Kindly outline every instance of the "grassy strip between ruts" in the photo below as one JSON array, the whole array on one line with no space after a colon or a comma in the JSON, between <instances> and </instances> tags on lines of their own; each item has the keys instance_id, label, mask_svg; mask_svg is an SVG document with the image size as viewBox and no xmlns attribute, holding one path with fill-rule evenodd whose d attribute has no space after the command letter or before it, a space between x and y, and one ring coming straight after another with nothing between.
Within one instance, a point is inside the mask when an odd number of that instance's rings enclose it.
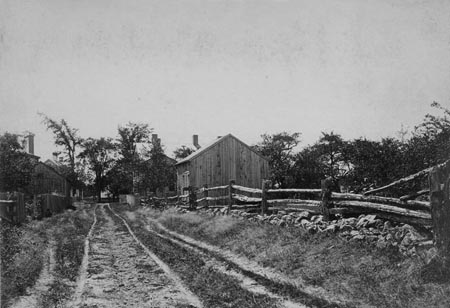
<instances>
[{"instance_id":1,"label":"grassy strip between ruts","mask_svg":"<svg viewBox=\"0 0 450 308\"><path fill-rule=\"evenodd\" d=\"M289 228L255 223L226 216L218 216L214 217L195 214L180 214L174 211L164 211L140 210L139 212L157 219L167 228L245 256L256 261L263 266L273 268L294 279L300 277L309 284L322 287L330 294L339 297L344 297L357 306L394 307L450 307L450 284L423 283L419 274L424 262L418 258L406 258L394 250L379 249L367 243L355 241L349 242L332 233L310 234L300 228Z\"/></svg>"},{"instance_id":2,"label":"grassy strip between ruts","mask_svg":"<svg viewBox=\"0 0 450 308\"><path fill-rule=\"evenodd\" d=\"M242 288L237 281L224 274L221 273L210 267L206 266L205 262L195 253L190 250L180 247L168 240L163 239L152 234L144 229L141 221L127 218L127 220L133 231L140 240L145 245L168 265L182 280L189 289L200 298L205 307L240 307L244 308L249 307L259 308L272 307L277 307L274 300L264 295L256 295ZM123 232L127 230L120 219L112 215L108 208L108 212Z\"/></svg>"},{"instance_id":3,"label":"grassy strip between ruts","mask_svg":"<svg viewBox=\"0 0 450 308\"><path fill-rule=\"evenodd\" d=\"M93 222L93 212L94 206L92 205L85 208L80 208L73 212L68 212L55 216L56 221L52 232L56 245L55 260L56 258L55 279L48 291L40 299L40 306L46 308L61 307L65 301L69 299L73 291L73 287L78 275L84 252L84 242L86 237Z\"/></svg>"}]
</instances>

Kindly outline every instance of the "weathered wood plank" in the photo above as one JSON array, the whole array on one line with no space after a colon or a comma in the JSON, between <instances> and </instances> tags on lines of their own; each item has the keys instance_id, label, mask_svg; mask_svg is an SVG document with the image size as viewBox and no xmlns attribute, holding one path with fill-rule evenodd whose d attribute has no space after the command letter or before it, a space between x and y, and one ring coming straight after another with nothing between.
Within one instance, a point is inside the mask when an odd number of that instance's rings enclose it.
<instances>
[{"instance_id":1,"label":"weathered wood plank","mask_svg":"<svg viewBox=\"0 0 450 308\"><path fill-rule=\"evenodd\" d=\"M297 193L309 193L316 194L320 195L322 191L321 189L268 189L267 192L270 193L282 192Z\"/></svg>"},{"instance_id":2,"label":"weathered wood plank","mask_svg":"<svg viewBox=\"0 0 450 308\"><path fill-rule=\"evenodd\" d=\"M299 212L306 211L317 214L320 214L320 210L318 206L309 205L293 204L289 204L285 206L278 206L280 205L268 207L268 210L279 210L295 212Z\"/></svg>"},{"instance_id":3,"label":"weathered wood plank","mask_svg":"<svg viewBox=\"0 0 450 308\"><path fill-rule=\"evenodd\" d=\"M396 198L375 196L369 196L357 194L345 193L337 193L333 192L331 196L333 200L363 201L393 205L398 206L403 208L421 210L430 210L430 206L429 202L421 201L414 200L402 201Z\"/></svg>"},{"instance_id":4,"label":"weathered wood plank","mask_svg":"<svg viewBox=\"0 0 450 308\"><path fill-rule=\"evenodd\" d=\"M258 205L233 205L233 209L237 209L241 210L248 209L258 209L262 206Z\"/></svg>"},{"instance_id":5,"label":"weathered wood plank","mask_svg":"<svg viewBox=\"0 0 450 308\"><path fill-rule=\"evenodd\" d=\"M261 202L262 200L262 198L252 197L245 196L243 195L233 193L233 199L243 202Z\"/></svg>"},{"instance_id":6,"label":"weathered wood plank","mask_svg":"<svg viewBox=\"0 0 450 308\"><path fill-rule=\"evenodd\" d=\"M262 190L260 189L246 187L238 185L233 185L233 188L240 191L252 193L262 193Z\"/></svg>"},{"instance_id":7,"label":"weathered wood plank","mask_svg":"<svg viewBox=\"0 0 450 308\"><path fill-rule=\"evenodd\" d=\"M356 208L329 208L330 214L358 214L356 215L372 213L374 211L370 209Z\"/></svg>"},{"instance_id":8,"label":"weathered wood plank","mask_svg":"<svg viewBox=\"0 0 450 308\"><path fill-rule=\"evenodd\" d=\"M373 193L382 191L394 186L408 182L417 178L420 177L428 175L431 170L435 167L433 166L434 167L427 168L416 173L400 179L389 184L381 187L377 188L364 192L364 195L373 194ZM436 166L437 169L438 168L444 166L449 161L447 161L443 163Z\"/></svg>"},{"instance_id":9,"label":"weathered wood plank","mask_svg":"<svg viewBox=\"0 0 450 308\"><path fill-rule=\"evenodd\" d=\"M406 201L420 196L425 195L430 193L430 191L429 189L425 189L408 195L402 196L399 199L402 201Z\"/></svg>"},{"instance_id":10,"label":"weathered wood plank","mask_svg":"<svg viewBox=\"0 0 450 308\"><path fill-rule=\"evenodd\" d=\"M371 209L375 211L389 213L406 216L427 219L431 219L431 214L423 212L415 211L402 208L394 206L369 202L359 201L336 201L333 203L339 207L353 207L360 208Z\"/></svg>"},{"instance_id":11,"label":"weathered wood plank","mask_svg":"<svg viewBox=\"0 0 450 308\"><path fill-rule=\"evenodd\" d=\"M223 185L225 186L219 186L207 188L208 191L212 191L224 189L228 189L228 185Z\"/></svg>"},{"instance_id":12,"label":"weathered wood plank","mask_svg":"<svg viewBox=\"0 0 450 308\"><path fill-rule=\"evenodd\" d=\"M379 217L388 220L404 223L412 225L431 226L432 222L431 218L422 218L405 216L393 214L392 213L376 212L377 213L373 213Z\"/></svg>"},{"instance_id":13,"label":"weathered wood plank","mask_svg":"<svg viewBox=\"0 0 450 308\"><path fill-rule=\"evenodd\" d=\"M321 201L317 200L313 200L297 199L274 199L270 200L267 200L267 203L271 205L275 205L273 204L279 205L296 204L294 203L302 204L306 204L310 205L319 206L321 205Z\"/></svg>"}]
</instances>

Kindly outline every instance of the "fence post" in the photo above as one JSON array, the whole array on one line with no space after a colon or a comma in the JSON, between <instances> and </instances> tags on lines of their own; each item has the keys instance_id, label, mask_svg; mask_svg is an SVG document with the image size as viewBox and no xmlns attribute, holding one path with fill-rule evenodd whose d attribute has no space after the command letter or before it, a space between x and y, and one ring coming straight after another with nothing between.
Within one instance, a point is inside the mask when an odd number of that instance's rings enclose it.
<instances>
[{"instance_id":1,"label":"fence post","mask_svg":"<svg viewBox=\"0 0 450 308\"><path fill-rule=\"evenodd\" d=\"M321 196L321 202L320 211L323 216L324 220L326 221L330 220L330 215L329 210L331 203L331 195L332 191L331 188L333 184L333 179L329 177L321 181L321 187L322 191Z\"/></svg>"},{"instance_id":2,"label":"fence post","mask_svg":"<svg viewBox=\"0 0 450 308\"><path fill-rule=\"evenodd\" d=\"M189 187L189 208L192 210L196 208L196 203L197 203L196 199L196 195L194 187L190 186Z\"/></svg>"},{"instance_id":3,"label":"fence post","mask_svg":"<svg viewBox=\"0 0 450 308\"><path fill-rule=\"evenodd\" d=\"M262 215L266 214L268 209L267 202L267 193L269 181L263 179L262 182L262 190L261 207L261 213Z\"/></svg>"},{"instance_id":4,"label":"fence post","mask_svg":"<svg viewBox=\"0 0 450 308\"><path fill-rule=\"evenodd\" d=\"M443 167L436 167L431 170L429 174L430 196L431 214L434 233L434 239L436 247L438 250L438 254L439 260L446 269L450 269L450 223L449 225L450 217L450 162L447 162Z\"/></svg>"},{"instance_id":5,"label":"fence post","mask_svg":"<svg viewBox=\"0 0 450 308\"><path fill-rule=\"evenodd\" d=\"M230 180L229 184L229 188L228 192L229 190L228 199L228 212L230 212L232 208L233 200L233 186L235 183L235 181L234 180Z\"/></svg>"},{"instance_id":6,"label":"fence post","mask_svg":"<svg viewBox=\"0 0 450 308\"><path fill-rule=\"evenodd\" d=\"M203 186L204 190L203 189L205 204L205 208L208 208L209 206L208 194L209 195L208 189L208 185L206 184Z\"/></svg>"}]
</instances>

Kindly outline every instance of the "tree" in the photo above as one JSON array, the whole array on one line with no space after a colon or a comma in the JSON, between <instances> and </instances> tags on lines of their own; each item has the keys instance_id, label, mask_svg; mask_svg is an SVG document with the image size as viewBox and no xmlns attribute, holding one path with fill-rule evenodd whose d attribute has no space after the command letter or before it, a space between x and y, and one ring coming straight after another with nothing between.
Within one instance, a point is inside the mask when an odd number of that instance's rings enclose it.
<instances>
[{"instance_id":1,"label":"tree","mask_svg":"<svg viewBox=\"0 0 450 308\"><path fill-rule=\"evenodd\" d=\"M62 172L74 186L74 189L80 186L81 184L79 173L80 171L77 167L77 153L83 141L83 140L78 134L78 129L72 128L63 118L59 121L54 120L42 113L38 114L43 118L43 122L47 129L53 132L55 145L61 148L61 152L56 152L63 155L63 162L66 164L67 168L63 168Z\"/></svg>"},{"instance_id":2,"label":"tree","mask_svg":"<svg viewBox=\"0 0 450 308\"><path fill-rule=\"evenodd\" d=\"M128 178L131 179L132 187L129 188L134 192L136 192L137 185L136 180L136 175L143 159L141 153L147 150L150 146L150 136L152 129L146 124L130 122L124 126L118 126L118 149L121 156L120 163L124 165L128 171ZM140 150L137 145L142 145Z\"/></svg>"},{"instance_id":3,"label":"tree","mask_svg":"<svg viewBox=\"0 0 450 308\"><path fill-rule=\"evenodd\" d=\"M173 151L176 160L180 160L187 157L188 156L194 152L195 152L195 149L188 147L183 145L183 146L180 147L174 150L174 153Z\"/></svg>"},{"instance_id":4,"label":"tree","mask_svg":"<svg viewBox=\"0 0 450 308\"><path fill-rule=\"evenodd\" d=\"M261 135L263 140L252 148L257 151L269 159L269 164L271 171L271 179L274 185L281 187L286 187L293 182L289 180L292 176L294 160L292 150L298 145L299 141L300 133L294 133L290 134L286 132L271 135L265 134Z\"/></svg>"},{"instance_id":5,"label":"tree","mask_svg":"<svg viewBox=\"0 0 450 308\"><path fill-rule=\"evenodd\" d=\"M358 138L348 143L348 148L347 155L352 167L347 177L354 190L358 191L388 184L393 181L405 175L403 166L404 158L404 148L402 143L398 140L394 138L383 138L380 142L368 140L364 138Z\"/></svg>"},{"instance_id":6,"label":"tree","mask_svg":"<svg viewBox=\"0 0 450 308\"><path fill-rule=\"evenodd\" d=\"M450 159L450 110L443 107L438 102L433 102L430 106L443 112L443 115L437 115L427 114L422 123L415 127L411 138L407 143L406 156L405 158L408 163L407 171L412 172L417 171L443 162Z\"/></svg>"},{"instance_id":7,"label":"tree","mask_svg":"<svg viewBox=\"0 0 450 308\"><path fill-rule=\"evenodd\" d=\"M92 174L91 180L98 198L99 203L101 200L101 192L108 186L106 174L114 165L116 161L117 155L116 147L111 138L102 138L99 139L89 138L82 143L83 151L79 155L88 168L90 173Z\"/></svg>"},{"instance_id":8,"label":"tree","mask_svg":"<svg viewBox=\"0 0 450 308\"><path fill-rule=\"evenodd\" d=\"M347 174L351 167L349 164L347 153L347 142L338 134L334 134L334 132L328 133L322 132L322 136L317 143L313 146L314 150L317 154L318 159L322 165L323 170L326 177L331 177L336 184L338 180L342 178Z\"/></svg>"},{"instance_id":9,"label":"tree","mask_svg":"<svg viewBox=\"0 0 450 308\"><path fill-rule=\"evenodd\" d=\"M322 164L319 159L319 155L316 148L312 146L308 146L302 150L294 156L294 164L293 169L294 181L295 187L310 188L318 188L321 184L321 180L325 179L325 172Z\"/></svg>"},{"instance_id":10,"label":"tree","mask_svg":"<svg viewBox=\"0 0 450 308\"><path fill-rule=\"evenodd\" d=\"M107 184L106 189L110 192L114 199L118 198L119 194L130 194L131 192L130 188L132 185L131 179L127 178L128 173L123 164L118 162L106 173L105 180Z\"/></svg>"},{"instance_id":11,"label":"tree","mask_svg":"<svg viewBox=\"0 0 450 308\"><path fill-rule=\"evenodd\" d=\"M176 181L176 174L174 162L169 158L165 155L163 147L159 140L152 142L152 147L148 153L149 159L143 163L143 168L144 172L143 185L150 188L154 193L167 187L171 188Z\"/></svg>"},{"instance_id":12,"label":"tree","mask_svg":"<svg viewBox=\"0 0 450 308\"><path fill-rule=\"evenodd\" d=\"M7 133L2 134L4 135L0 135L0 191L16 191L27 188L32 182L34 171L37 161L37 159L22 151L23 149L18 140L18 135Z\"/></svg>"}]
</instances>

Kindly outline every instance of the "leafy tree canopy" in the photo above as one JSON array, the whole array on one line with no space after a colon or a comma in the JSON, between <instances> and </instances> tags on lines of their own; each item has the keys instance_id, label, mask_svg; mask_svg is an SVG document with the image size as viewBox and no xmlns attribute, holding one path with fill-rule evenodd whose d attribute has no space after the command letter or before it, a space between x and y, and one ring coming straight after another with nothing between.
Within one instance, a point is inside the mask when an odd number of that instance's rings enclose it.
<instances>
[{"instance_id":1,"label":"leafy tree canopy","mask_svg":"<svg viewBox=\"0 0 450 308\"><path fill-rule=\"evenodd\" d=\"M159 141L157 141L152 143L152 146L148 154L149 159L145 161L143 165L143 169L145 174L143 181L143 185L148 188L155 193L159 190L163 190L166 186L167 187L174 189L174 185L176 181L176 175L175 168L173 160L172 160L165 155L163 147Z\"/></svg>"},{"instance_id":2,"label":"leafy tree canopy","mask_svg":"<svg viewBox=\"0 0 450 308\"><path fill-rule=\"evenodd\" d=\"M84 140L78 135L78 129L73 128L63 119L58 121L50 118L46 115L42 113L38 113L43 119L43 123L48 130L52 131L55 145L61 149L55 153L62 155L66 168L62 168L59 171L63 173L75 187L80 187L82 184L80 180L84 176L81 174L82 170L77 161L77 154Z\"/></svg>"},{"instance_id":3,"label":"leafy tree canopy","mask_svg":"<svg viewBox=\"0 0 450 308\"><path fill-rule=\"evenodd\" d=\"M182 146L176 149L175 149L173 153L174 153L175 159L179 160L185 158L194 152L195 152L195 149L182 145Z\"/></svg>"},{"instance_id":4,"label":"leafy tree canopy","mask_svg":"<svg viewBox=\"0 0 450 308\"><path fill-rule=\"evenodd\" d=\"M265 134L261 136L263 140L252 148L257 151L269 159L269 163L271 171L271 179L274 185L281 187L289 186L292 181L290 180L292 176L292 167L294 163L293 158L293 150L299 143L300 133L293 133L281 132L273 135Z\"/></svg>"},{"instance_id":5,"label":"leafy tree canopy","mask_svg":"<svg viewBox=\"0 0 450 308\"><path fill-rule=\"evenodd\" d=\"M124 126L118 126L118 136L117 140L118 144L118 148L124 162L130 163L135 161L139 158L138 155L139 153L138 144L142 144L145 150L146 146L150 145L151 139L151 134L153 130L148 124L138 123L134 123L130 122Z\"/></svg>"},{"instance_id":6,"label":"leafy tree canopy","mask_svg":"<svg viewBox=\"0 0 450 308\"><path fill-rule=\"evenodd\" d=\"M34 170L37 160L37 159L22 151L22 147L18 140L18 135L9 133L0 134L0 191L16 191L27 188L32 182Z\"/></svg>"},{"instance_id":7,"label":"leafy tree canopy","mask_svg":"<svg viewBox=\"0 0 450 308\"><path fill-rule=\"evenodd\" d=\"M322 136L319 140L313 147L319 161L322 165L326 177L331 177L335 181L339 180L347 174L350 168L347 152L348 148L347 146L348 144L340 135L333 132L329 133L322 132Z\"/></svg>"},{"instance_id":8,"label":"leafy tree canopy","mask_svg":"<svg viewBox=\"0 0 450 308\"><path fill-rule=\"evenodd\" d=\"M106 175L108 171L112 169L117 159L117 154L116 145L113 143L111 138L102 138L97 139L93 138L86 139L83 143L83 151L78 155L80 157L88 168L88 173L91 174L91 183L93 184L99 200L101 199L101 193L107 186L107 179Z\"/></svg>"}]
</instances>

